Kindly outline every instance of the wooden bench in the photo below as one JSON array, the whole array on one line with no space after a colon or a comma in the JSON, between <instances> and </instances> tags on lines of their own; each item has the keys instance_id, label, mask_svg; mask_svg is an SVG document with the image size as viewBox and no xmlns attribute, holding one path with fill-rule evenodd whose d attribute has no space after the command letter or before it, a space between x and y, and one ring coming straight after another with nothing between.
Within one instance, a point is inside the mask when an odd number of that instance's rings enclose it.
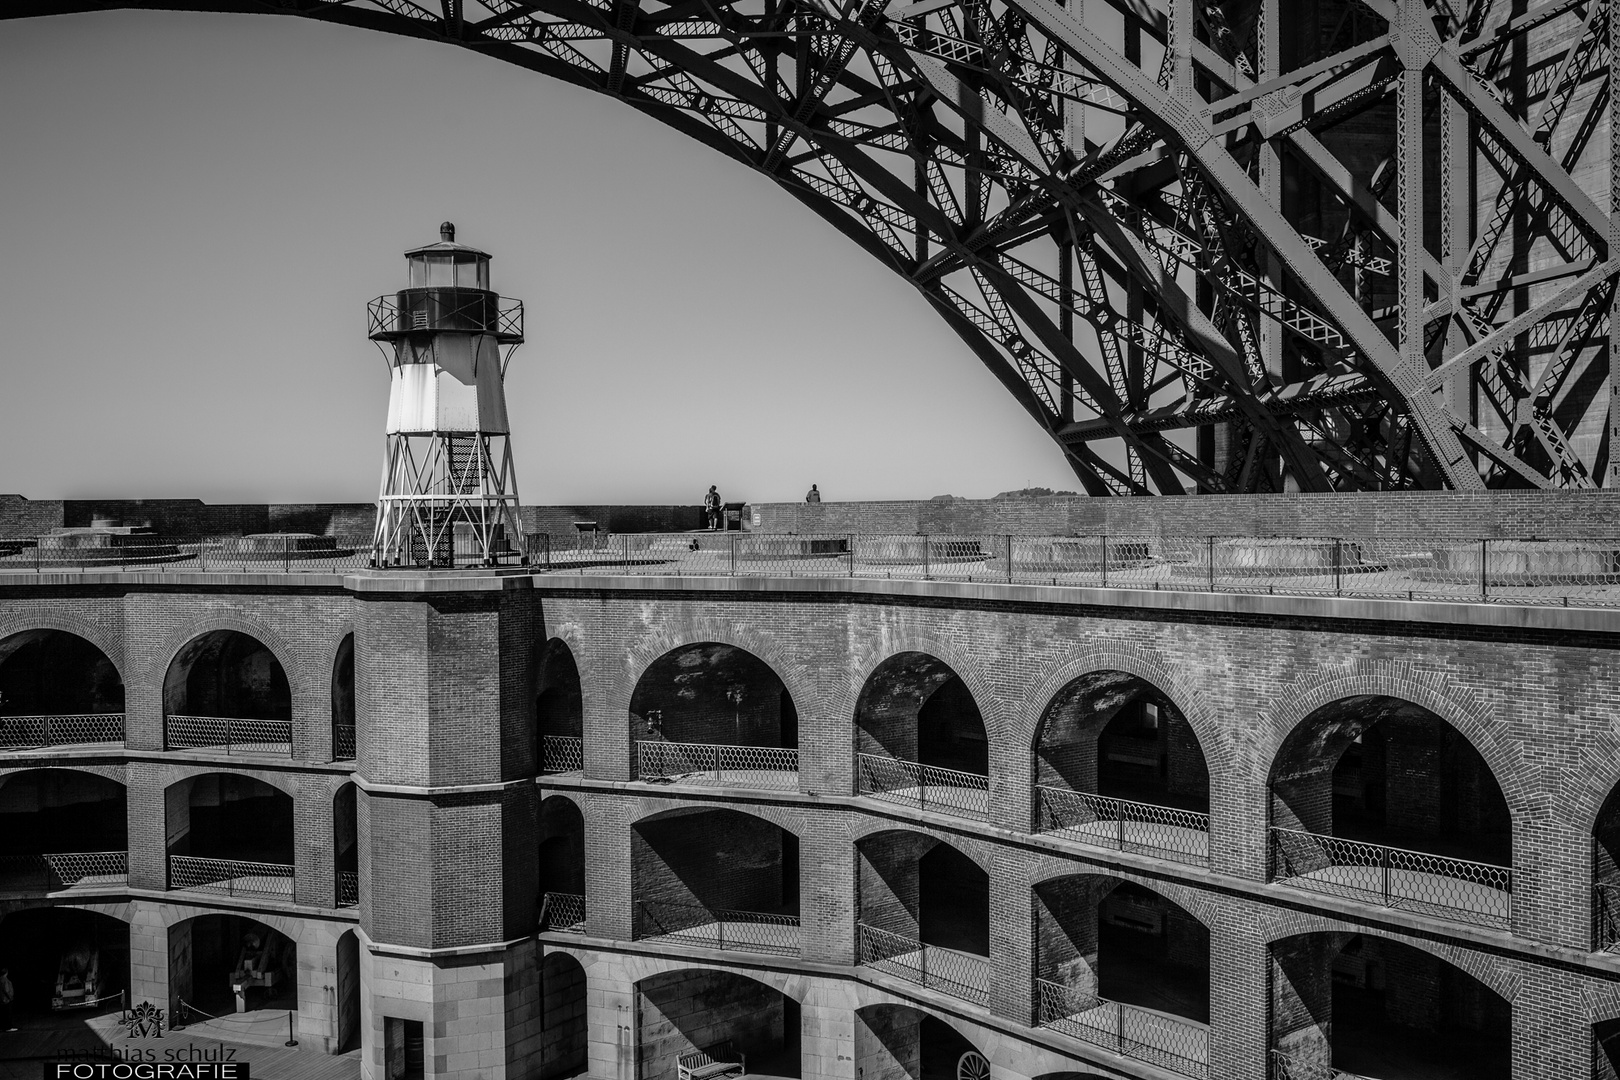
<instances>
[{"instance_id":1,"label":"wooden bench","mask_svg":"<svg viewBox=\"0 0 1620 1080\"><path fill-rule=\"evenodd\" d=\"M744 1075L746 1068L746 1057L729 1043L721 1043L704 1050L695 1050L678 1056L678 1068L679 1080L713 1080L720 1077Z\"/></svg>"}]
</instances>

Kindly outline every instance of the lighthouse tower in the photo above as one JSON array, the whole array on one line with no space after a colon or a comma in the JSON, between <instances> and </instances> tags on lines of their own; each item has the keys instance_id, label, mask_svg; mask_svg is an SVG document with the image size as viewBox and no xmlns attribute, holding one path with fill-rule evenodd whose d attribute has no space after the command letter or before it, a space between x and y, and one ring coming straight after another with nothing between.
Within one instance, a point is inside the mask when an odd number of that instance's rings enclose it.
<instances>
[{"instance_id":1,"label":"lighthouse tower","mask_svg":"<svg viewBox=\"0 0 1620 1080\"><path fill-rule=\"evenodd\" d=\"M385 455L373 547L373 561L380 566L494 565L518 560L524 550L503 383L506 364L523 338L522 303L490 292L489 254L456 242L453 223L440 226L441 242L407 252L408 287L369 303L369 336L383 350L391 376Z\"/></svg>"}]
</instances>

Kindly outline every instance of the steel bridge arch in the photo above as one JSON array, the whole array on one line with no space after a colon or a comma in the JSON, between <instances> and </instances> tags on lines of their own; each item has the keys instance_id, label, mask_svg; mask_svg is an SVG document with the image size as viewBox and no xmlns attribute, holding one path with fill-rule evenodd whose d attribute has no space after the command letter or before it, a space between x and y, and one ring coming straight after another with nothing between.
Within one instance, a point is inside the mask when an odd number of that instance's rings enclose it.
<instances>
[{"instance_id":1,"label":"steel bridge arch","mask_svg":"<svg viewBox=\"0 0 1620 1080\"><path fill-rule=\"evenodd\" d=\"M767 176L915 286L1059 446L1089 494L1607 486L1618 472L1609 446L1620 419L1609 377L1616 272L1610 217L1575 178L1610 110L1617 0L1542 0L1522 15L1502 0L1341 0L1336 27L1284 67L1285 0L1041 0L16 0L0 18L126 8L286 14L450 43L615 97ZM1386 156L1373 168L1333 149L1333 126L1394 99ZM1334 236L1306 236L1284 211L1284 165L1309 173L1325 195ZM1511 52L1539 33L1559 45L1535 85L1512 86ZM1440 176L1439 250L1425 240L1424 173ZM1486 178L1477 190L1461 186L1470 169ZM1620 133L1609 123L1610 173ZM1075 18L1088 3L1108 19Z\"/></svg>"}]
</instances>

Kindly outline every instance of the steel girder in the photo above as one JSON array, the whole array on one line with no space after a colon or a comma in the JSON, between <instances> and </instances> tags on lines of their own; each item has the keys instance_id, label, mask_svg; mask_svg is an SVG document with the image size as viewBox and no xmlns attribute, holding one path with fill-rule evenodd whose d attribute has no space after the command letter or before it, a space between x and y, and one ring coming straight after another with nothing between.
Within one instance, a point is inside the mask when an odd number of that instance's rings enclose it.
<instances>
[{"instance_id":1,"label":"steel girder","mask_svg":"<svg viewBox=\"0 0 1620 1080\"><path fill-rule=\"evenodd\" d=\"M2 14L17 17L117 7L284 13L447 42L617 97L768 176L915 286L1054 439L1090 494L1507 486L1594 487L1618 484L1609 444L1620 415L1608 375L1617 269L1611 178L1620 167L1610 109L1617 0L1423 0L702 0L134 0L15 0Z\"/></svg>"}]
</instances>

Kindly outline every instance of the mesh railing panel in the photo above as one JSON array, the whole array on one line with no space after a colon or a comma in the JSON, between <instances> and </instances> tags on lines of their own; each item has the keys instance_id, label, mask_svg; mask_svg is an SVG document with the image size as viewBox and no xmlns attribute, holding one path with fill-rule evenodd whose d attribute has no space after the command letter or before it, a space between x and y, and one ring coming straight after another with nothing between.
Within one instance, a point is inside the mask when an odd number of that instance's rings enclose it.
<instances>
[{"instance_id":1,"label":"mesh railing panel","mask_svg":"<svg viewBox=\"0 0 1620 1080\"><path fill-rule=\"evenodd\" d=\"M168 749L220 748L229 753L291 753L291 721L171 715L165 718L165 738Z\"/></svg>"},{"instance_id":2,"label":"mesh railing panel","mask_svg":"<svg viewBox=\"0 0 1620 1080\"><path fill-rule=\"evenodd\" d=\"M66 853L0 856L0 891L49 891L83 885L121 885L127 883L127 853L123 851L110 852Z\"/></svg>"},{"instance_id":3,"label":"mesh railing panel","mask_svg":"<svg viewBox=\"0 0 1620 1080\"><path fill-rule=\"evenodd\" d=\"M1209 818L1207 814L1095 795L1041 784L1037 789L1040 829L1044 832L1057 832L1073 840L1129 851L1147 853L1169 860L1206 865L1209 860Z\"/></svg>"},{"instance_id":4,"label":"mesh railing panel","mask_svg":"<svg viewBox=\"0 0 1620 1080\"><path fill-rule=\"evenodd\" d=\"M542 895L539 925L541 931L576 933L584 934L585 930L585 899L584 895L548 892Z\"/></svg>"},{"instance_id":5,"label":"mesh railing panel","mask_svg":"<svg viewBox=\"0 0 1620 1080\"><path fill-rule=\"evenodd\" d=\"M559 736L547 735L541 737L541 772L547 774L557 774L583 771L583 738L576 736Z\"/></svg>"},{"instance_id":6,"label":"mesh railing panel","mask_svg":"<svg viewBox=\"0 0 1620 1080\"><path fill-rule=\"evenodd\" d=\"M1373 1080L1371 1078L1337 1069L1326 1063L1290 1056L1286 1051L1272 1050L1271 1055L1271 1080Z\"/></svg>"},{"instance_id":7,"label":"mesh railing panel","mask_svg":"<svg viewBox=\"0 0 1620 1080\"><path fill-rule=\"evenodd\" d=\"M169 888L175 890L198 890L224 893L230 895L263 897L291 901L294 897L294 869L292 865L184 856L169 856Z\"/></svg>"},{"instance_id":8,"label":"mesh railing panel","mask_svg":"<svg viewBox=\"0 0 1620 1080\"><path fill-rule=\"evenodd\" d=\"M857 789L859 793L937 813L985 820L988 816L989 795L987 776L912 762L885 756L861 753L857 755Z\"/></svg>"},{"instance_id":9,"label":"mesh railing panel","mask_svg":"<svg viewBox=\"0 0 1620 1080\"><path fill-rule=\"evenodd\" d=\"M0 748L81 744L122 743L124 739L124 713L96 713L92 714L68 714L0 716Z\"/></svg>"},{"instance_id":10,"label":"mesh railing panel","mask_svg":"<svg viewBox=\"0 0 1620 1080\"><path fill-rule=\"evenodd\" d=\"M1511 925L1511 868L1299 831L1272 827L1271 832L1271 877L1295 887L1367 901L1448 919L1461 920L1504 929Z\"/></svg>"},{"instance_id":11,"label":"mesh railing panel","mask_svg":"<svg viewBox=\"0 0 1620 1080\"><path fill-rule=\"evenodd\" d=\"M1208 1076L1209 1046L1209 1026L1198 1022L1101 998L1048 980L1036 980L1038 1024L1121 1055L1153 1064L1178 1074L1203 1080Z\"/></svg>"},{"instance_id":12,"label":"mesh railing panel","mask_svg":"<svg viewBox=\"0 0 1620 1080\"><path fill-rule=\"evenodd\" d=\"M799 955L801 930L798 916L704 907L696 904L641 901L638 905L638 937L674 939L684 943L723 950L764 953L779 955Z\"/></svg>"},{"instance_id":13,"label":"mesh railing panel","mask_svg":"<svg viewBox=\"0 0 1620 1080\"><path fill-rule=\"evenodd\" d=\"M712 785L797 789L799 754L797 749L713 744L664 742L647 740L637 742L638 776L643 781L679 778L680 782Z\"/></svg>"},{"instance_id":14,"label":"mesh railing panel","mask_svg":"<svg viewBox=\"0 0 1620 1080\"><path fill-rule=\"evenodd\" d=\"M333 729L333 752L334 760L353 760L356 756L356 729L354 725L335 725Z\"/></svg>"},{"instance_id":15,"label":"mesh railing panel","mask_svg":"<svg viewBox=\"0 0 1620 1080\"><path fill-rule=\"evenodd\" d=\"M336 876L336 906L340 908L356 907L359 903L359 876L357 871L339 871Z\"/></svg>"},{"instance_id":16,"label":"mesh railing panel","mask_svg":"<svg viewBox=\"0 0 1620 1080\"><path fill-rule=\"evenodd\" d=\"M1620 947L1620 883L1598 882L1593 887L1594 948L1601 951L1610 951Z\"/></svg>"},{"instance_id":17,"label":"mesh railing panel","mask_svg":"<svg viewBox=\"0 0 1620 1080\"><path fill-rule=\"evenodd\" d=\"M1251 537L1171 535L1070 536L697 533L616 535L588 534L574 537L558 535L535 540L533 549L547 552L540 569L683 576L744 575L932 579L1182 591L1258 592L1285 595L1331 595L1563 605L1620 604L1620 539L1565 540L1436 538Z\"/></svg>"},{"instance_id":18,"label":"mesh railing panel","mask_svg":"<svg viewBox=\"0 0 1620 1080\"><path fill-rule=\"evenodd\" d=\"M923 987L940 991L974 1004L985 1005L989 1002L990 966L989 958L922 943L919 939L898 934L864 923L857 923L857 963L901 978Z\"/></svg>"}]
</instances>

